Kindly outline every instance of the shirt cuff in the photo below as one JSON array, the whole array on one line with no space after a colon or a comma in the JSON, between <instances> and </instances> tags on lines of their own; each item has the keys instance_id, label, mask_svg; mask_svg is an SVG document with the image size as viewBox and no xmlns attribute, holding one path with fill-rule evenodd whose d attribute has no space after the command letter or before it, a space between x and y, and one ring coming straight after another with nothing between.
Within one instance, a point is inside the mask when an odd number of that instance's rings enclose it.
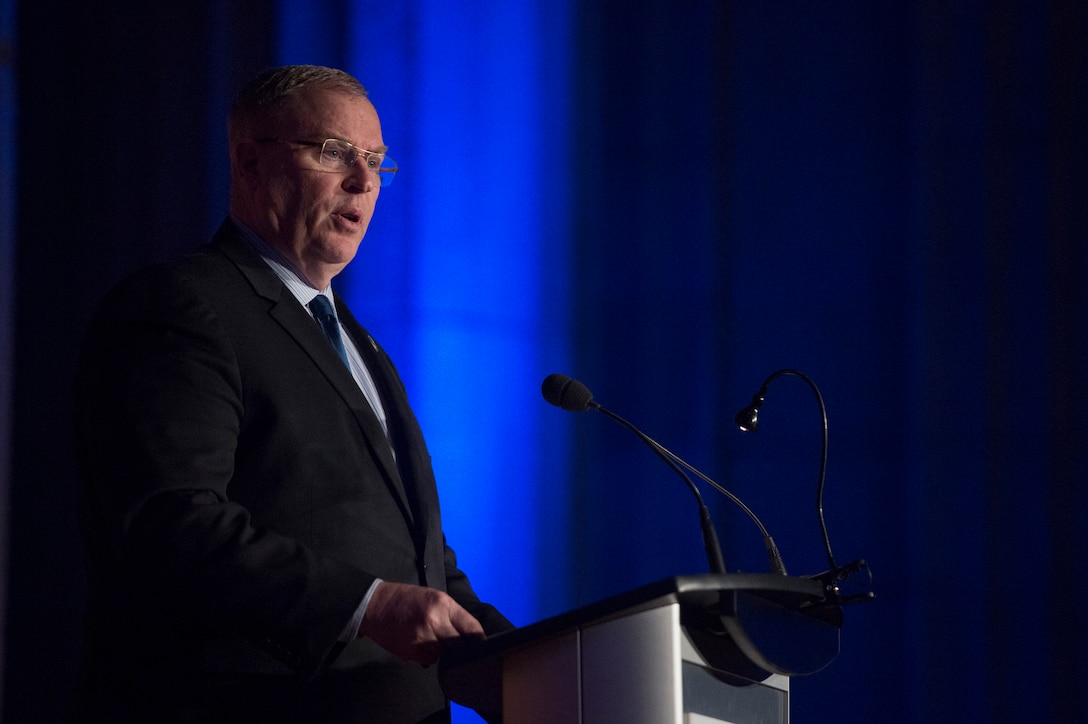
<instances>
[{"instance_id":1,"label":"shirt cuff","mask_svg":"<svg viewBox=\"0 0 1088 724\"><path fill-rule=\"evenodd\" d=\"M380 583L382 583L382 579L375 579L358 606L348 624L337 639L340 643L346 643L357 638L358 634L364 615L375 590Z\"/></svg>"}]
</instances>

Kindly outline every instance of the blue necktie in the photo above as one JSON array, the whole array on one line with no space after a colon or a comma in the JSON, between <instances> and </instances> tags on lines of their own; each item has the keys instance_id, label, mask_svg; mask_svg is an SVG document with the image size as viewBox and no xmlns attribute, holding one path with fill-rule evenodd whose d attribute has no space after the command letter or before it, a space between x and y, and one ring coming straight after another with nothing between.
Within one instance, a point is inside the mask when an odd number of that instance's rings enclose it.
<instances>
[{"instance_id":1,"label":"blue necktie","mask_svg":"<svg viewBox=\"0 0 1088 724\"><path fill-rule=\"evenodd\" d=\"M323 294L319 294L308 304L315 319L319 324L332 345L346 366L350 367L341 335L338 321L331 304Z\"/></svg>"}]
</instances>

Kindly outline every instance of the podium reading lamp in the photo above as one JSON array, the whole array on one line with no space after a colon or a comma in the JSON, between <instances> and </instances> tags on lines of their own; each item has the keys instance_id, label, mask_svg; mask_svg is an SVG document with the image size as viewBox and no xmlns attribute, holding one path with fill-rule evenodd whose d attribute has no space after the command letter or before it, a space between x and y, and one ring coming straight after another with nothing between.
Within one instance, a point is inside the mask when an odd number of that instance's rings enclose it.
<instances>
[{"instance_id":1,"label":"podium reading lamp","mask_svg":"<svg viewBox=\"0 0 1088 724\"><path fill-rule=\"evenodd\" d=\"M735 419L742 430L755 431L768 386L780 376L797 376L815 392L824 429L817 494L817 512L829 567L821 574L789 577L776 544L756 515L737 497L616 414L596 403L586 385L558 373L545 378L541 389L547 401L568 411L597 410L628 428L661 457L687 484L697 501L710 574L676 576L483 641L464 641L447 651L440 662L443 685L451 699L480 711L491 721L526 724L789 724L789 678L816 673L838 656L844 605L873 598L868 578L853 595L843 594L842 583L856 575L869 576L864 559L840 567L834 560L822 511L827 455L827 417L823 399L812 379L797 370L783 369L772 374ZM764 574L727 574L718 540L701 495L684 468L726 496L751 518L763 535L771 572Z\"/></svg>"}]
</instances>

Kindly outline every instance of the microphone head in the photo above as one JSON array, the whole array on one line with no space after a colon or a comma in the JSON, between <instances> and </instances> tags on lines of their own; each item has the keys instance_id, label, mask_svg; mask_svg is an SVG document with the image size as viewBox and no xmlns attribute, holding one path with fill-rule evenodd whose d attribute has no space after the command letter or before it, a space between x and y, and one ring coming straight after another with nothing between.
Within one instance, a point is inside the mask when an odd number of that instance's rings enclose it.
<instances>
[{"instance_id":1,"label":"microphone head","mask_svg":"<svg viewBox=\"0 0 1088 724\"><path fill-rule=\"evenodd\" d=\"M542 393L545 400L551 404L569 411L582 412L589 409L593 401L593 395L584 384L563 374L555 373L545 378L542 384Z\"/></svg>"}]
</instances>

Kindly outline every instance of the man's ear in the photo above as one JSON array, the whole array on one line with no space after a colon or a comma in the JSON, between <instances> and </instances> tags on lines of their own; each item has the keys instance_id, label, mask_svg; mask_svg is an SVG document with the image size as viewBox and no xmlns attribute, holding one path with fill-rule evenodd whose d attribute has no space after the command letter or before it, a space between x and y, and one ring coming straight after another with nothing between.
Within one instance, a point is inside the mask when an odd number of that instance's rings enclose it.
<instances>
[{"instance_id":1,"label":"man's ear","mask_svg":"<svg viewBox=\"0 0 1088 724\"><path fill-rule=\"evenodd\" d=\"M259 174L259 157L256 143L249 141L238 141L232 150L236 168L240 178L246 181L247 183L253 181Z\"/></svg>"}]
</instances>

